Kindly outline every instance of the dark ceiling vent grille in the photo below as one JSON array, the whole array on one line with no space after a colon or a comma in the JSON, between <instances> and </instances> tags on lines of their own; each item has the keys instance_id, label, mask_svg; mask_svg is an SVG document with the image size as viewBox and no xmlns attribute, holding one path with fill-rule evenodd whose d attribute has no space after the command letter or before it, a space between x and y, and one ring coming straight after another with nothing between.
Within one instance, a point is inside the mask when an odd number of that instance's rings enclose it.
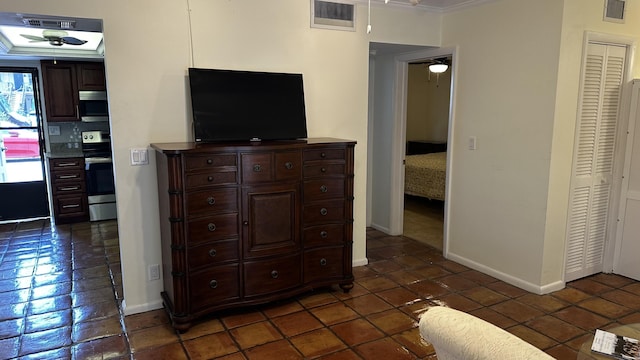
<instances>
[{"instance_id":1,"label":"dark ceiling vent grille","mask_svg":"<svg viewBox=\"0 0 640 360\"><path fill-rule=\"evenodd\" d=\"M311 26L313 27L333 29L355 31L355 14L356 8L354 3L336 0L337 1L311 0Z\"/></svg>"},{"instance_id":2,"label":"dark ceiling vent grille","mask_svg":"<svg viewBox=\"0 0 640 360\"><path fill-rule=\"evenodd\" d=\"M604 19L605 21L618 22L624 22L625 6L625 0L605 0Z\"/></svg>"},{"instance_id":3,"label":"dark ceiling vent grille","mask_svg":"<svg viewBox=\"0 0 640 360\"><path fill-rule=\"evenodd\" d=\"M73 20L54 20L44 19L26 18L28 19L23 19L23 22L26 26L53 29L74 29L76 22Z\"/></svg>"}]
</instances>

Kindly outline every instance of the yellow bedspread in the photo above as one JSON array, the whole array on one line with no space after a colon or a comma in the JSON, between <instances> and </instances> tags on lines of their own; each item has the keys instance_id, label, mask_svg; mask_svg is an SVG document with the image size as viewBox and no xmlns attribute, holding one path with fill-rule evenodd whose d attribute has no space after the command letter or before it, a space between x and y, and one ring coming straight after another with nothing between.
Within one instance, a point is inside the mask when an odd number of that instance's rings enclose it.
<instances>
[{"instance_id":1,"label":"yellow bedspread","mask_svg":"<svg viewBox=\"0 0 640 360\"><path fill-rule=\"evenodd\" d=\"M445 200L445 194L446 158L446 152L435 153L406 156L405 163L405 193L411 195L419 196L437 200Z\"/></svg>"}]
</instances>

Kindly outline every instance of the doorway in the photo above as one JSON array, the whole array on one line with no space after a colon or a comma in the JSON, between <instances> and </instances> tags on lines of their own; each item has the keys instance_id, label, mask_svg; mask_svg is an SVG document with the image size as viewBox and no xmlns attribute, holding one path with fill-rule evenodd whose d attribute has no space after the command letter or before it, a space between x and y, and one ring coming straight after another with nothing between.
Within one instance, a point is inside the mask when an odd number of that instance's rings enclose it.
<instances>
[{"instance_id":1,"label":"doorway","mask_svg":"<svg viewBox=\"0 0 640 360\"><path fill-rule=\"evenodd\" d=\"M0 207L0 221L6 221L31 218L48 217L50 213L48 200L46 179L44 175L43 142L38 82L38 72L36 68L0 67L0 197L2 201Z\"/></svg>"},{"instance_id":2,"label":"doorway","mask_svg":"<svg viewBox=\"0 0 640 360\"><path fill-rule=\"evenodd\" d=\"M404 187L404 164L407 140L406 130L408 75L409 64L435 58L450 57L455 62L456 50L452 48L398 48L396 52L389 44L370 43L369 93L368 178L367 192L367 225L390 235L403 235L405 194ZM443 254L447 255L447 244L448 208L446 202L443 202L442 244ZM453 126L451 113L447 118L448 123L446 139L451 139ZM455 83L455 66L451 66L451 90ZM451 157L448 150L446 157L446 168L450 167L449 161ZM453 98L449 98L448 108L452 109ZM445 171L445 185L449 180L448 171Z\"/></svg>"},{"instance_id":3,"label":"doorway","mask_svg":"<svg viewBox=\"0 0 640 360\"><path fill-rule=\"evenodd\" d=\"M408 71L406 105L407 109L406 122L405 182L403 235L427 244L439 250L443 250L443 233L445 190L446 158L449 116L451 81L451 57L440 57L408 63ZM443 72L433 72L431 66L436 64L445 65Z\"/></svg>"}]
</instances>

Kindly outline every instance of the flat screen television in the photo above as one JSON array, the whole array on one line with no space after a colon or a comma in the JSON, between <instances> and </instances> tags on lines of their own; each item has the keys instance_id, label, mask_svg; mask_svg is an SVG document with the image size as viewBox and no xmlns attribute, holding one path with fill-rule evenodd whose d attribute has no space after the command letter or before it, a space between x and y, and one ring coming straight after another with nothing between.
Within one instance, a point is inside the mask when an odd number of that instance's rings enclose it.
<instances>
[{"instance_id":1,"label":"flat screen television","mask_svg":"<svg viewBox=\"0 0 640 360\"><path fill-rule=\"evenodd\" d=\"M196 142L283 140L307 138L306 117L302 74L261 72L232 70L189 68L189 77L193 117L194 133Z\"/></svg>"}]
</instances>

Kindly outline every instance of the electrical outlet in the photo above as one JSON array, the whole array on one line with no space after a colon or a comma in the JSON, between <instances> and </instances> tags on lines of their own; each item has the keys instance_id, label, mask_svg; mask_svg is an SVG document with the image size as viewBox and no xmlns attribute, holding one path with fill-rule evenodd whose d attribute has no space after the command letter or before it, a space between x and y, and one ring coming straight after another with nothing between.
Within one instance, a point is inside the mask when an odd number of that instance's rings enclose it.
<instances>
[{"instance_id":1,"label":"electrical outlet","mask_svg":"<svg viewBox=\"0 0 640 360\"><path fill-rule=\"evenodd\" d=\"M149 281L158 280L160 279L160 269L158 264L153 264L148 266L148 279Z\"/></svg>"}]
</instances>

